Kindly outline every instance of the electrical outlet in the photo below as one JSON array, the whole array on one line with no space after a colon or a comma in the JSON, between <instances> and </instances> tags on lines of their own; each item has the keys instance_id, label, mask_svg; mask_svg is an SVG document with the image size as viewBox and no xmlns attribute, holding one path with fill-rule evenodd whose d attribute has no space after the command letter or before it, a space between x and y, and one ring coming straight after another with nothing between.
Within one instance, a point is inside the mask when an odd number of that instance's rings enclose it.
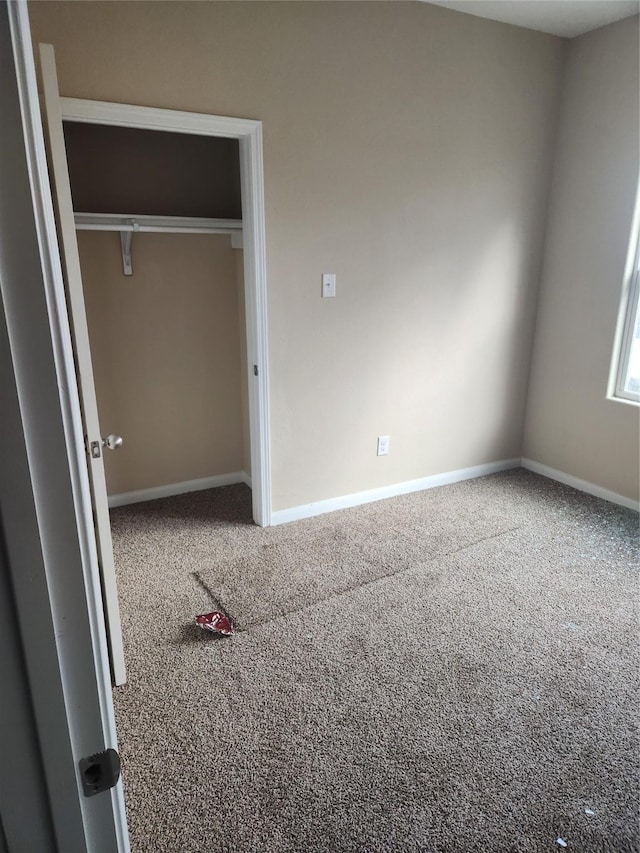
<instances>
[{"instance_id":1,"label":"electrical outlet","mask_svg":"<svg viewBox=\"0 0 640 853\"><path fill-rule=\"evenodd\" d=\"M324 273L322 276L322 297L336 297L336 273Z\"/></svg>"},{"instance_id":2,"label":"electrical outlet","mask_svg":"<svg viewBox=\"0 0 640 853\"><path fill-rule=\"evenodd\" d=\"M390 436L378 436L377 447L377 455L380 456L384 455L388 455L390 451Z\"/></svg>"}]
</instances>

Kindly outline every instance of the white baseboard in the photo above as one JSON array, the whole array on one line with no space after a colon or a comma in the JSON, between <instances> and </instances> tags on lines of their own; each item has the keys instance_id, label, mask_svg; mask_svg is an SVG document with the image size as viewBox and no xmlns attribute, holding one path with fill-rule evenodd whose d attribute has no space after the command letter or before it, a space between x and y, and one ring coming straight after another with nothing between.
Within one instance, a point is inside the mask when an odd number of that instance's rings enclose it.
<instances>
[{"instance_id":1,"label":"white baseboard","mask_svg":"<svg viewBox=\"0 0 640 853\"><path fill-rule=\"evenodd\" d=\"M109 495L108 502L110 508L158 499L190 492L205 490L240 483L244 483L251 488L251 479L246 472L241 471L176 483L131 492Z\"/></svg>"},{"instance_id":2,"label":"white baseboard","mask_svg":"<svg viewBox=\"0 0 640 853\"><path fill-rule=\"evenodd\" d=\"M519 467L526 469L592 495L636 511L640 513L640 502L634 500L528 458L516 458L475 466L329 499L274 512L270 523L274 526L384 499L479 477ZM185 493L240 483L244 483L251 489L251 478L246 472L240 471L147 489L112 495L108 498L109 507L117 507Z\"/></svg>"},{"instance_id":3,"label":"white baseboard","mask_svg":"<svg viewBox=\"0 0 640 853\"><path fill-rule=\"evenodd\" d=\"M457 482L520 467L521 459L515 458L476 466L382 487L273 512L271 522L273 526L286 523L368 503Z\"/></svg>"},{"instance_id":4,"label":"white baseboard","mask_svg":"<svg viewBox=\"0 0 640 853\"><path fill-rule=\"evenodd\" d=\"M640 511L640 502L614 492L551 467L524 457L521 461L521 467L574 488L580 491L636 511Z\"/></svg>"}]
</instances>

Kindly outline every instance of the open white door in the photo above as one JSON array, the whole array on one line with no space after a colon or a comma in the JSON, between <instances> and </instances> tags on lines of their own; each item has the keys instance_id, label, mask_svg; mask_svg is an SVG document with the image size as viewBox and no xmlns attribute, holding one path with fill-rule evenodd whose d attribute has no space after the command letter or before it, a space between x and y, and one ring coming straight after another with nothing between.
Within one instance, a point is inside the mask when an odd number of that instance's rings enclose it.
<instances>
[{"instance_id":1,"label":"open white door","mask_svg":"<svg viewBox=\"0 0 640 853\"><path fill-rule=\"evenodd\" d=\"M0 848L13 850L99 851L103 853L128 853L129 847L122 781L99 760L106 750L118 750L107 642L87 465L83 454L83 428L44 141L27 3L0 0L0 229L0 397L2 401L0 456L0 510L3 544L2 565L6 628L14 636L2 655L15 651L15 677L2 685L3 729L12 746L3 752L8 785L3 786Z\"/></svg>"},{"instance_id":2,"label":"open white door","mask_svg":"<svg viewBox=\"0 0 640 853\"><path fill-rule=\"evenodd\" d=\"M54 52L52 45L40 45L45 121L45 132L48 137L50 166L57 216L58 234L65 278L73 338L76 368L80 391L95 526L111 667L113 680L117 686L126 682L126 676L119 605L117 591L103 458L105 446L100 430L78 249L64 137Z\"/></svg>"}]
</instances>

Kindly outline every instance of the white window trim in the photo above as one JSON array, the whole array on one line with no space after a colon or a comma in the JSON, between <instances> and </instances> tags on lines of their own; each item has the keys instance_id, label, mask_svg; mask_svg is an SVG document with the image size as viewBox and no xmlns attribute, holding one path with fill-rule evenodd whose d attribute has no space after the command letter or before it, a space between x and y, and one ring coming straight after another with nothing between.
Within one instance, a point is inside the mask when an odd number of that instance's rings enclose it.
<instances>
[{"instance_id":1,"label":"white window trim","mask_svg":"<svg viewBox=\"0 0 640 853\"><path fill-rule=\"evenodd\" d=\"M640 393L625 391L625 384L633 337L637 307L640 295L640 182L639 181L628 253L626 263L612 358L607 394L607 399L636 406L640 405Z\"/></svg>"}]
</instances>

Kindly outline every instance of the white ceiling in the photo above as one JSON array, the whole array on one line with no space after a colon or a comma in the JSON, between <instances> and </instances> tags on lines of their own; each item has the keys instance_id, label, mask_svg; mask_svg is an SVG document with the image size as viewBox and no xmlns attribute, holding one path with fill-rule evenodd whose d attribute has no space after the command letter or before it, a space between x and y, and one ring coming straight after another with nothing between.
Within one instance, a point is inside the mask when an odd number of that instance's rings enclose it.
<instances>
[{"instance_id":1,"label":"white ceiling","mask_svg":"<svg viewBox=\"0 0 640 853\"><path fill-rule=\"evenodd\" d=\"M621 19L637 14L640 10L640 0L426 0L426 2L473 15L565 37L573 37Z\"/></svg>"}]
</instances>

